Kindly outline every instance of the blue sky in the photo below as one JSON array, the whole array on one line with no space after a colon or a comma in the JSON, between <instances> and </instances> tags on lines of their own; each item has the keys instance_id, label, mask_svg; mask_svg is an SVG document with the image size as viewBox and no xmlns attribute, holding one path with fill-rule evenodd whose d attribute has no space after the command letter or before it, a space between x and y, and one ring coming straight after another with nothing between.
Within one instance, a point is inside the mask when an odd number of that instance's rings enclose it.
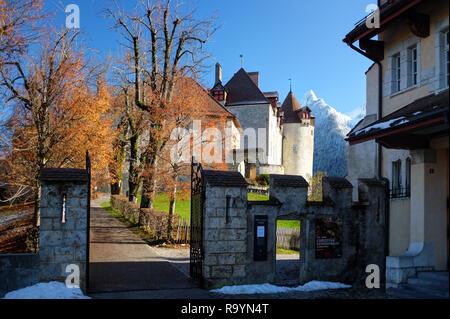
<instances>
[{"instance_id":1,"label":"blue sky","mask_svg":"<svg viewBox=\"0 0 450 319\"><path fill-rule=\"evenodd\" d=\"M198 8L197 16L208 17L215 12L221 27L214 35L207 48L212 55L210 71L204 75L203 83L210 87L214 80L214 65L217 61L222 65L224 82L231 78L241 65L239 54L244 54L244 67L248 72L260 71L260 87L262 91L279 91L281 103L289 91L289 77L293 82L293 91L299 100L310 89L339 111L346 113L356 108L365 102L365 72L370 65L370 61L354 51L342 42L345 35L354 27L354 23L366 15L365 7L376 0L347 0L343 1L325 0L193 0ZM100 11L111 2L105 0L47 0L46 10L57 10L55 23L63 26L65 19L64 7L72 2L80 7L81 28L90 47L94 49L100 60L108 54L116 55L119 45L118 38L114 31L109 29L110 22L101 16ZM136 2L132 0L117 0L131 10Z\"/></svg>"}]
</instances>

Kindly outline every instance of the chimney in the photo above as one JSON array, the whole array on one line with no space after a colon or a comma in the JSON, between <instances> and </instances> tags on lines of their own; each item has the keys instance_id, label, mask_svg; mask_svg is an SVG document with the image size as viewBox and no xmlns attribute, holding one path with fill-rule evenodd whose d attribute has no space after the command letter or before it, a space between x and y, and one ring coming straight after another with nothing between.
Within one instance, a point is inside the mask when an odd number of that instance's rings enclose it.
<instances>
[{"instance_id":1,"label":"chimney","mask_svg":"<svg viewBox=\"0 0 450 319\"><path fill-rule=\"evenodd\" d=\"M220 64L218 63L216 63L215 68L215 81L214 85L215 85L222 82L222 69Z\"/></svg>"},{"instance_id":2,"label":"chimney","mask_svg":"<svg viewBox=\"0 0 450 319\"><path fill-rule=\"evenodd\" d=\"M259 72L249 72L248 74L251 79L256 85L258 88L259 86Z\"/></svg>"}]
</instances>

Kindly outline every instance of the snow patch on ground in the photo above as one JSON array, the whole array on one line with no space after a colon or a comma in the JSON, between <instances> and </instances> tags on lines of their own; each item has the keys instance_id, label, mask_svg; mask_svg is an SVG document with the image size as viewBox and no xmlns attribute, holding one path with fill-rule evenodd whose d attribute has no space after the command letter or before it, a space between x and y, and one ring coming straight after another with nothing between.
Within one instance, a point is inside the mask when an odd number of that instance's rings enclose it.
<instances>
[{"instance_id":1,"label":"snow patch on ground","mask_svg":"<svg viewBox=\"0 0 450 319\"><path fill-rule=\"evenodd\" d=\"M320 290L349 288L352 286L344 284L335 282L312 281L297 287L291 287L277 286L266 283L266 284L241 285L231 286L225 286L219 289L212 290L210 291L216 293L229 294L271 294L278 293L301 292L307 292Z\"/></svg>"},{"instance_id":2,"label":"snow patch on ground","mask_svg":"<svg viewBox=\"0 0 450 319\"><path fill-rule=\"evenodd\" d=\"M89 297L84 295L80 288L67 288L65 284L61 282L51 281L53 282L40 283L24 288L18 290L12 291L6 294L3 299L92 299Z\"/></svg>"}]
</instances>

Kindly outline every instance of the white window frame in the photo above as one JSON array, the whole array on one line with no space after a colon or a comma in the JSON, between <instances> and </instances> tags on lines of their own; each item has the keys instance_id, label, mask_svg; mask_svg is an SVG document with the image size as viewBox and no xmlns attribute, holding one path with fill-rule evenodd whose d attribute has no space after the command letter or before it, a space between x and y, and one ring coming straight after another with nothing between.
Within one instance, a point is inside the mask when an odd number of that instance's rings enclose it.
<instances>
[{"instance_id":1,"label":"white window frame","mask_svg":"<svg viewBox=\"0 0 450 319\"><path fill-rule=\"evenodd\" d=\"M410 157L408 157L405 161L405 186L408 197L410 196L411 192L411 169L412 161Z\"/></svg>"},{"instance_id":2,"label":"white window frame","mask_svg":"<svg viewBox=\"0 0 450 319\"><path fill-rule=\"evenodd\" d=\"M391 56L392 66L392 84L391 93L393 94L397 93L401 91L401 74L402 76L401 67L401 56L400 52L399 52Z\"/></svg>"},{"instance_id":3,"label":"white window frame","mask_svg":"<svg viewBox=\"0 0 450 319\"><path fill-rule=\"evenodd\" d=\"M408 47L407 52L408 63L407 72L407 88L413 87L418 85L419 81L419 67L418 62L419 64L418 55L418 46L419 45L415 44L412 46Z\"/></svg>"},{"instance_id":4,"label":"white window frame","mask_svg":"<svg viewBox=\"0 0 450 319\"><path fill-rule=\"evenodd\" d=\"M395 161L392 162L392 187L400 189L402 186L402 176L401 172L402 168L402 162L399 158L399 160Z\"/></svg>"},{"instance_id":5,"label":"white window frame","mask_svg":"<svg viewBox=\"0 0 450 319\"><path fill-rule=\"evenodd\" d=\"M435 76L433 79L432 85L430 87L430 91L434 91L436 93L449 88L449 80L448 76L449 72L448 59L448 39L447 39L449 27L449 20L448 16L440 21L436 22L434 26L435 32Z\"/></svg>"},{"instance_id":6,"label":"white window frame","mask_svg":"<svg viewBox=\"0 0 450 319\"><path fill-rule=\"evenodd\" d=\"M449 30L447 27L447 30L441 31L441 35L443 39L442 48L443 54L442 52L443 60L443 64L444 68L443 72L444 78L444 87L449 87Z\"/></svg>"},{"instance_id":7,"label":"white window frame","mask_svg":"<svg viewBox=\"0 0 450 319\"><path fill-rule=\"evenodd\" d=\"M422 79L421 68L421 39L415 36L411 36L403 41L397 43L388 49L388 71L385 77L385 81L383 85L383 91L387 92L385 96L390 98L411 90L415 89L422 85L426 84L426 80ZM416 67L412 67L412 61L411 57L413 48L415 48L416 56L414 60ZM411 70L412 70L414 68L415 80L414 82Z\"/></svg>"}]
</instances>

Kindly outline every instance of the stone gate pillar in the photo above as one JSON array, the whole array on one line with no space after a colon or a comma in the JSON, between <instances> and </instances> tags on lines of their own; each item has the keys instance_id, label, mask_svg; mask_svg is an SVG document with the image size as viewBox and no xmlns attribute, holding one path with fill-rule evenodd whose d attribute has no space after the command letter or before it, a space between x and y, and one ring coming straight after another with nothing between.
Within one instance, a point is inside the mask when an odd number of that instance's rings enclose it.
<instances>
[{"instance_id":1,"label":"stone gate pillar","mask_svg":"<svg viewBox=\"0 0 450 319\"><path fill-rule=\"evenodd\" d=\"M87 251L88 211L88 175L87 170L62 168L46 168L41 170L40 233L40 281L65 281L67 276L74 271L66 272L66 266L73 264L79 267L80 288L85 292L86 288L86 264L88 260Z\"/></svg>"},{"instance_id":2,"label":"stone gate pillar","mask_svg":"<svg viewBox=\"0 0 450 319\"><path fill-rule=\"evenodd\" d=\"M240 172L204 170L205 195L204 204L203 249L204 260L203 261L203 271L204 286L207 288L215 287L221 285L245 283L246 271L245 273L247 246L247 184Z\"/></svg>"}]
</instances>

